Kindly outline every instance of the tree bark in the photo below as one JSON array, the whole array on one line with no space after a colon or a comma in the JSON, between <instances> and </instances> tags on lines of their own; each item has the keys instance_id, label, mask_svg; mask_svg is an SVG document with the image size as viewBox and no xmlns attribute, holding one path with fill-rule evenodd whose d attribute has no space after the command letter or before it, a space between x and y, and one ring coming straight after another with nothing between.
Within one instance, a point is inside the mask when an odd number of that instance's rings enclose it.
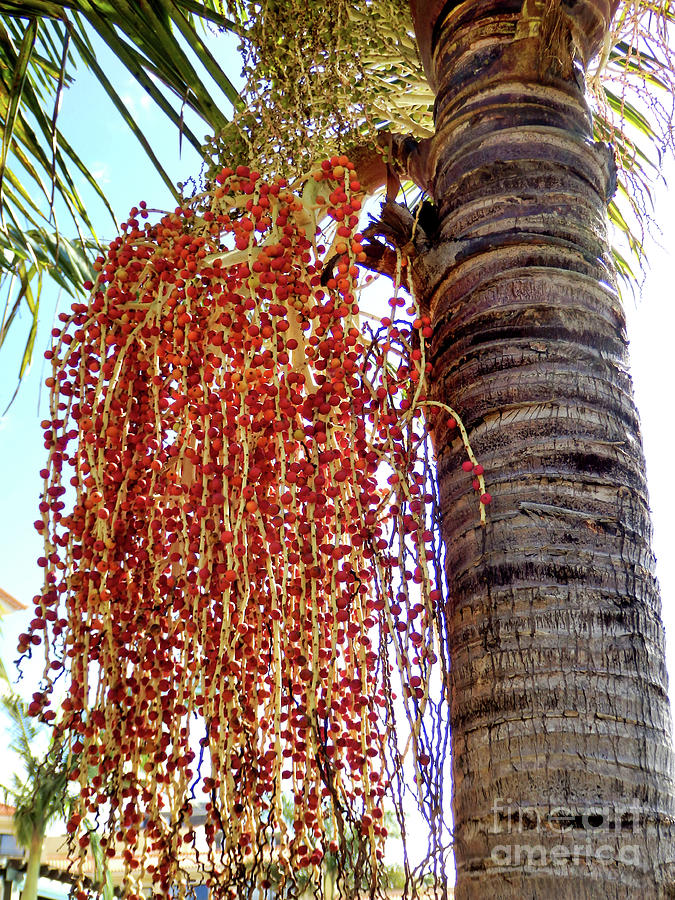
<instances>
[{"instance_id":1,"label":"tree bark","mask_svg":"<svg viewBox=\"0 0 675 900\"><path fill-rule=\"evenodd\" d=\"M442 422L434 432L450 588L447 606L451 645L451 711L457 900L658 898L673 892L675 783L660 601L654 571L644 460L628 365L624 315L615 289L606 233L606 202L613 188L613 157L606 146L594 142L581 69L572 56L571 26L549 5L527 2L522 9L517 3L489 2L449 5L425 31L434 38L425 55L437 90L436 123L428 175L441 222L432 264L421 262L432 319L433 392L460 412L493 497L486 528L480 526L476 497L461 464L464 450ZM426 5L420 2L416 17L418 29Z\"/></svg>"},{"instance_id":2,"label":"tree bark","mask_svg":"<svg viewBox=\"0 0 675 900\"><path fill-rule=\"evenodd\" d=\"M24 886L21 895L21 900L37 900L38 894L38 886L40 875L42 850L44 842L44 829L38 828L33 829L30 842Z\"/></svg>"}]
</instances>

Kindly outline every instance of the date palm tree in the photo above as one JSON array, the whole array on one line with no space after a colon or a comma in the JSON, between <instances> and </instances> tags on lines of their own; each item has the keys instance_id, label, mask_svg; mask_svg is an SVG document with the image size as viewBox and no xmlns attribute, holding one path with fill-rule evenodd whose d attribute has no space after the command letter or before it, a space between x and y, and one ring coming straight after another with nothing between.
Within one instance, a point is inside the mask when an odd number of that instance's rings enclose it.
<instances>
[{"instance_id":1,"label":"date palm tree","mask_svg":"<svg viewBox=\"0 0 675 900\"><path fill-rule=\"evenodd\" d=\"M624 316L616 290L607 242L605 208L616 187L613 152L595 139L585 93L584 67L610 39L615 4L449 4L430 16L430 5L420 2L413 9L421 55L436 95L434 136L425 154L424 176L439 212L436 231L420 254L421 279L433 320L434 392L456 404L490 476L493 504L486 529L474 520L459 471L457 449L442 426L435 433L450 588L447 604L452 666L453 805L458 898L530 897L589 898L667 896L673 885L675 786L659 595L654 573L644 461L629 374Z\"/></svg>"},{"instance_id":2,"label":"date palm tree","mask_svg":"<svg viewBox=\"0 0 675 900\"><path fill-rule=\"evenodd\" d=\"M9 748L16 756L23 768L22 777L14 773L11 785L1 785L4 795L15 807L13 818L18 843L27 849L26 873L20 900L37 900L42 856L47 829L58 817L65 818L71 801L68 794L69 774L76 762L76 757L68 754L50 730L28 715L26 703L16 694L10 691L2 697L1 706L9 725L9 732L12 738ZM107 870L101 844L92 826L87 822L91 838L90 847L94 873L93 881L100 893L102 900L111 900L114 895L111 876Z\"/></svg>"},{"instance_id":3,"label":"date palm tree","mask_svg":"<svg viewBox=\"0 0 675 900\"><path fill-rule=\"evenodd\" d=\"M585 0L574 4L540 0L449 3L413 1L411 31L400 3L381 16L382 4L236 6L237 27L251 37L248 74L266 89L212 147L214 153L239 140L264 157L255 135L266 134L272 157L286 147L291 162L341 140L385 126L412 134L385 138L386 165L377 154L361 153L366 184L409 177L430 199L415 218L388 202L382 221L371 228L371 264L387 269L387 250L399 243L412 255L410 280L433 322L431 386L436 399L457 408L487 473L494 503L482 528L460 466L461 444L440 419L434 429L449 589L445 607L451 653L450 702L453 766L453 810L458 899L545 897L571 898L668 897L674 892L675 781L659 593L654 574L644 462L628 367L625 325L607 233L607 207L634 249L639 246L638 189L648 190L649 143L668 131L667 107L652 105L652 93L672 86L673 64L667 46L671 7ZM280 32L306 8L317 17L311 45L295 45ZM300 94L313 71L333 79L335 88L313 105ZM599 85L601 71L626 79L637 74L635 94ZM38 17L44 8L103 10L103 4L23 3ZM613 138L620 157L619 201L615 155L605 138ZM588 81L602 101L590 115ZM624 131L612 131L611 111L623 116ZM151 8L197 10L186 1ZM349 118L341 89L353 99L354 118Z\"/></svg>"}]
</instances>

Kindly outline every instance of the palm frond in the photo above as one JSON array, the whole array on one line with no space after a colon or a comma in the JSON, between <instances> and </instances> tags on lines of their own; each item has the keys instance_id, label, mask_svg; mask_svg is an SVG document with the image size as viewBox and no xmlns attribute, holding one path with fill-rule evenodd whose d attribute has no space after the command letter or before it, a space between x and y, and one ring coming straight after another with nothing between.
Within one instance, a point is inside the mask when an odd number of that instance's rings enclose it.
<instances>
[{"instance_id":1,"label":"palm frond","mask_svg":"<svg viewBox=\"0 0 675 900\"><path fill-rule=\"evenodd\" d=\"M0 352L11 331L16 330L16 323L22 314L27 323L21 353L16 374L18 386L30 364L36 339L44 281L48 276L60 288L76 297L85 281L94 277L90 252L98 246L92 241L82 242L69 240L46 228L33 227L23 230L13 221L0 230L0 296L4 301L0 307Z\"/></svg>"},{"instance_id":2,"label":"palm frond","mask_svg":"<svg viewBox=\"0 0 675 900\"><path fill-rule=\"evenodd\" d=\"M11 737L9 746L24 762L33 760L31 749L39 733L39 729L35 721L28 714L26 704L19 695L11 693L3 695L0 699L0 704L9 722L9 733Z\"/></svg>"},{"instance_id":3,"label":"palm frond","mask_svg":"<svg viewBox=\"0 0 675 900\"><path fill-rule=\"evenodd\" d=\"M652 206L652 188L657 179L664 152L675 150L673 123L675 112L675 52L670 44L675 12L668 0L626 0L619 7L610 32L589 80L589 86L595 102L595 131L598 138L611 142L616 150L619 173L617 196L610 207L610 218L626 251L640 267L644 258L644 239ZM634 274L626 259L615 250L615 261L620 274Z\"/></svg>"},{"instance_id":4,"label":"palm frond","mask_svg":"<svg viewBox=\"0 0 675 900\"><path fill-rule=\"evenodd\" d=\"M185 118L188 110L214 132L224 129L228 120L224 110L242 105L237 90L222 71L199 30L233 31L234 24L224 16L216 0L0 0L0 127L3 139L0 156L0 289L11 294L0 331L0 348L19 308L28 309L30 326L20 370L22 375L30 361L43 285L50 275L73 296L78 296L88 275L87 249L98 244L94 228L76 181L76 176L98 197L115 222L112 207L93 174L58 126L58 109L63 88L72 83L78 68L91 70L173 195L179 192L154 149L152 138L138 125L95 52L94 37L103 40L184 139L200 151L202 144Z\"/></svg>"},{"instance_id":5,"label":"palm frond","mask_svg":"<svg viewBox=\"0 0 675 900\"><path fill-rule=\"evenodd\" d=\"M15 774L12 786L2 786L3 793L15 806L14 820L18 842L25 846L29 845L32 832L36 830L43 832L50 821L66 808L67 791L70 770L75 763L51 732L29 716L25 702L14 693L1 697L1 706L9 722L9 729L11 737L10 749L17 754L23 765L25 771L23 779ZM45 756L36 756L36 744L40 737L49 738Z\"/></svg>"}]
</instances>

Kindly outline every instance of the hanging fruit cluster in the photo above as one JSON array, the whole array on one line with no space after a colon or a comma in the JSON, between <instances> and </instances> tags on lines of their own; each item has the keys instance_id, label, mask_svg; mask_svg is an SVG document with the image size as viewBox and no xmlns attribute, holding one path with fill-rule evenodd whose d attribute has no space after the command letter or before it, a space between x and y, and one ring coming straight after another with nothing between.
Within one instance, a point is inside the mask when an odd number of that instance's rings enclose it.
<instances>
[{"instance_id":1,"label":"hanging fruit cluster","mask_svg":"<svg viewBox=\"0 0 675 900\"><path fill-rule=\"evenodd\" d=\"M413 35L410 6L407 0L335 0L329 4L315 0L287 0L283 3L260 4L254 0L239 0L227 4L229 17L236 23L235 31L240 37L244 103L224 130L206 143L205 154L218 168L225 162L246 158L268 173L301 173L321 157L335 152L338 147L373 144L377 127L386 122L391 131L423 137L432 134L434 93L428 88Z\"/></svg>"},{"instance_id":2,"label":"hanging fruit cluster","mask_svg":"<svg viewBox=\"0 0 675 900\"><path fill-rule=\"evenodd\" d=\"M212 896L295 895L309 883L319 886L322 857L331 852L371 896L380 890L385 836L384 797L402 771L396 717L406 716L422 803L440 763L425 722L431 668L444 649L436 610L440 596L424 423L427 317L398 318L397 309L414 301L391 297L392 313L364 336L357 297L363 250L359 233L360 185L346 157L328 159L293 192L281 177L267 182L247 167L221 170L212 188L152 225L142 203L100 260L88 304L76 302L53 337L50 419L44 423L49 459L38 529L45 534L45 587L20 650L44 643L47 667L44 689L34 695L31 711L59 727L70 740L81 792L68 826L83 862L89 840L84 818L95 813L104 824L104 852L125 859L124 897L138 898L149 881L155 897L185 896L182 863L197 856ZM390 683L392 668L399 670L404 694L395 706ZM483 476L468 448L469 464L485 503ZM206 808L203 831L192 825L197 803ZM58 699L53 681L65 677L65 700Z\"/></svg>"}]
</instances>

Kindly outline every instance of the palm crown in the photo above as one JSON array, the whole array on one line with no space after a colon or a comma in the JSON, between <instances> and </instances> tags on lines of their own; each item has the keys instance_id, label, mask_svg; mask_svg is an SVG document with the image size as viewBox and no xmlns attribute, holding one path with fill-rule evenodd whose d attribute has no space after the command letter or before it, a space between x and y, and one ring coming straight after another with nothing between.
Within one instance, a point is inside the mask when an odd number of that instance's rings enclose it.
<instances>
[{"instance_id":1,"label":"palm crown","mask_svg":"<svg viewBox=\"0 0 675 900\"><path fill-rule=\"evenodd\" d=\"M61 91L75 78L78 65L91 70L173 193L177 191L157 156L151 138L135 122L116 87L98 61L92 39L102 39L190 144L218 160L248 157L274 168L280 158L290 167L301 168L310 159L368 139L378 128L402 132L421 138L431 134L433 99L414 38L406 0L332 4L306 3L271 4L262 16L252 3L235 3L227 15L220 0L111 0L56 2L52 0L1 0L0 5L0 115L4 132L0 165L0 275L10 290L0 329L0 347L23 304L31 313L20 377L31 360L44 275L48 275L74 296L80 291L97 238L75 181L79 176L97 193L114 218L114 207L57 123ZM588 83L595 100L596 135L615 144L619 163L618 193L610 206L610 217L623 238L613 250L620 273L631 274L630 254L639 259L642 253L643 223L662 150L669 142L675 64L668 40L668 26L674 15L667 4L623 4L603 40ZM210 49L205 30L231 32L241 37L247 83L242 100ZM187 108L208 126L213 136L206 149L184 118Z\"/></svg>"}]
</instances>

